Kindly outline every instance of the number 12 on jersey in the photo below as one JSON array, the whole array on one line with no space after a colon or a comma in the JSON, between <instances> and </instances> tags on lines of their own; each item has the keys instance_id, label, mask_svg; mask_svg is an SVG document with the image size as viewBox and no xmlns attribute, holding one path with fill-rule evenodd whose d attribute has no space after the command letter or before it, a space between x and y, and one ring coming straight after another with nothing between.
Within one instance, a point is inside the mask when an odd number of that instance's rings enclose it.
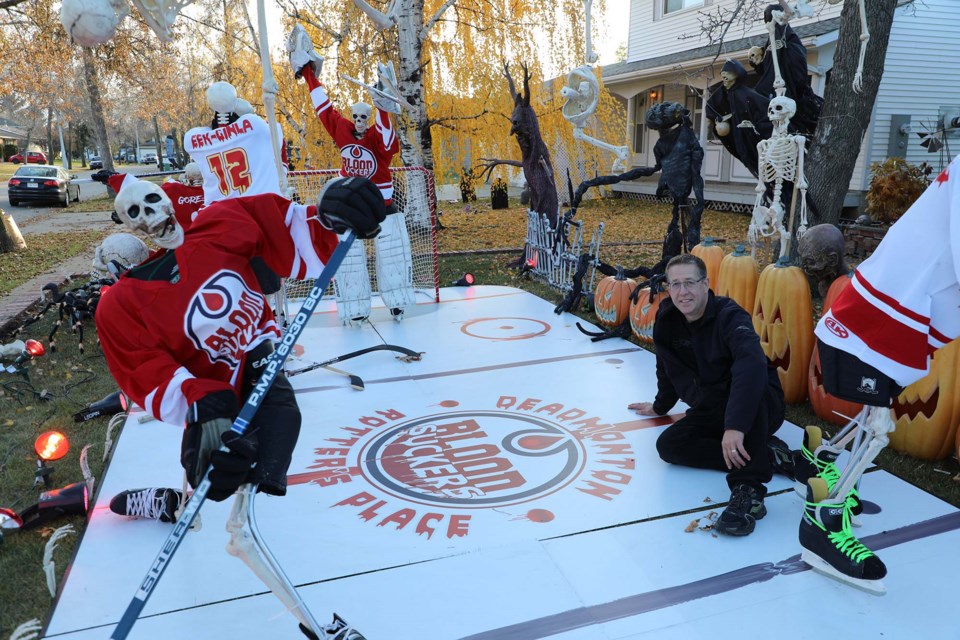
<instances>
[{"instance_id":1,"label":"number 12 on jersey","mask_svg":"<svg viewBox=\"0 0 960 640\"><path fill-rule=\"evenodd\" d=\"M212 154L207 157L208 166L213 174L217 176L219 189L224 196L230 196L234 191L242 195L252 184L249 162L245 148L235 148L218 153Z\"/></svg>"}]
</instances>

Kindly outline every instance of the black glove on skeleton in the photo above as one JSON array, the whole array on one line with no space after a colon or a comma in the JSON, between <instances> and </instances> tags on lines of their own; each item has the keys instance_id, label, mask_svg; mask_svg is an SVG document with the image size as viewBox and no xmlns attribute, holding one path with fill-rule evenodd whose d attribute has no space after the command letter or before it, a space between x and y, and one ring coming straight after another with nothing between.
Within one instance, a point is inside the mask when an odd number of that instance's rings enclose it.
<instances>
[{"instance_id":1,"label":"black glove on skeleton","mask_svg":"<svg viewBox=\"0 0 960 640\"><path fill-rule=\"evenodd\" d=\"M319 220L323 226L339 234L352 230L359 239L372 239L380 232L380 224L386 217L386 206L380 191L370 180L358 177L334 179L327 183L322 190L317 207Z\"/></svg>"},{"instance_id":2,"label":"black glove on skeleton","mask_svg":"<svg viewBox=\"0 0 960 640\"><path fill-rule=\"evenodd\" d=\"M209 465L211 486L207 497L214 501L221 501L231 496L240 486L246 482L257 454L257 437L250 432L241 437L230 429L239 410L236 397L232 391L225 390L209 394L191 405L188 414L188 424L182 439L181 462L192 488L198 486ZM218 450L223 444L230 450L224 453Z\"/></svg>"}]
</instances>

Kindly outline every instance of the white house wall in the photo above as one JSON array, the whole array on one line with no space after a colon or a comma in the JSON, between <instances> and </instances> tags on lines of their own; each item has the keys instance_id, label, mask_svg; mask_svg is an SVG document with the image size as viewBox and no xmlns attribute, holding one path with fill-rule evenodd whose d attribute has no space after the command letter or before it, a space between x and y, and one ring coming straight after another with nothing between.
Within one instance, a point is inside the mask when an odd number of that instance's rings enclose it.
<instances>
[{"instance_id":1,"label":"white house wall","mask_svg":"<svg viewBox=\"0 0 960 640\"><path fill-rule=\"evenodd\" d=\"M704 0L705 6L682 10L657 18L660 13L655 10L664 0L630 0L630 28L628 36L628 52L627 61L641 60L678 52L710 44L701 33L700 19L702 11L715 12L718 8L733 9L739 0ZM813 0L812 4L819 14L811 18L795 18L790 22L794 27L840 16L842 4L831 5L821 1ZM765 29L761 18L745 29L737 25L731 27L726 36L727 42L764 33Z\"/></svg>"},{"instance_id":2,"label":"white house wall","mask_svg":"<svg viewBox=\"0 0 960 640\"><path fill-rule=\"evenodd\" d=\"M960 108L960 47L957 43L957 34L960 29L960 3L955 0L925 0L900 7L897 11L888 47L885 68L875 106L873 144L869 151L869 162L883 162L888 156L887 151L892 115L911 115L911 126L913 130L908 137L906 161L916 164L927 162L938 166L939 154L928 153L920 144L921 140L914 132L924 130L923 124L934 130L941 107ZM949 139L952 155L960 154L960 134ZM870 177L864 173L862 186L856 188L866 189Z\"/></svg>"}]
</instances>

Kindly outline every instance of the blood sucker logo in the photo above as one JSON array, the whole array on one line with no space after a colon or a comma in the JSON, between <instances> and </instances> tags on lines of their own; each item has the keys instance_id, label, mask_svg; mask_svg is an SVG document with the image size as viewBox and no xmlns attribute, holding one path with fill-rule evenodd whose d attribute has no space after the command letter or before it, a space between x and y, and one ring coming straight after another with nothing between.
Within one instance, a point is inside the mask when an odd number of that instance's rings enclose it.
<instances>
[{"instance_id":1,"label":"blood sucker logo","mask_svg":"<svg viewBox=\"0 0 960 640\"><path fill-rule=\"evenodd\" d=\"M309 483L324 488L356 483L358 491L335 503L331 507L355 510L361 519L378 526L412 531L430 538L439 530L448 538L468 536L472 517L481 510L532 504L559 492L574 491L593 499L609 502L616 498L632 480L636 457L626 431L664 424L664 418L645 419L611 425L579 408L535 399L502 395L490 408L466 409L453 399L439 403L443 410L427 415L411 416L395 408L377 410L346 427L314 450L314 461L306 472L289 475L289 485ZM543 508L531 508L524 519L546 523L557 517L576 517L577 513L557 514Z\"/></svg>"},{"instance_id":2,"label":"blood sucker logo","mask_svg":"<svg viewBox=\"0 0 960 640\"><path fill-rule=\"evenodd\" d=\"M221 270L209 278L197 291L188 305L184 319L184 330L197 349L206 353L211 362L223 362L232 368L239 366L241 355L256 336L265 303L263 296L249 288L239 275L229 270Z\"/></svg>"},{"instance_id":3,"label":"blood sucker logo","mask_svg":"<svg viewBox=\"0 0 960 640\"><path fill-rule=\"evenodd\" d=\"M348 144L341 148L342 169L343 173L348 176L356 176L369 178L376 172L378 164L375 156L366 148L360 145L352 144Z\"/></svg>"}]
</instances>

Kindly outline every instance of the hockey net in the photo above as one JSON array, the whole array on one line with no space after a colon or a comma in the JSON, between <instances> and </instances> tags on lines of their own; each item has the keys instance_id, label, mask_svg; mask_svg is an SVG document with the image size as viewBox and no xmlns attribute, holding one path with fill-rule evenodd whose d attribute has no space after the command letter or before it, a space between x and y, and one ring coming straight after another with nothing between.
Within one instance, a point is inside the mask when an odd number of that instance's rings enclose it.
<instances>
[{"instance_id":1,"label":"hockey net","mask_svg":"<svg viewBox=\"0 0 960 640\"><path fill-rule=\"evenodd\" d=\"M397 208L405 213L413 267L413 284L418 301L432 300L439 303L439 274L437 258L436 230L436 203L433 176L425 167L396 167L390 169L393 178L394 190L393 201ZM297 171L287 173L287 180L297 200L305 204L315 203L325 183L339 175L336 169ZM310 292L315 281L286 279L284 288L287 299L305 298ZM376 279L374 244L371 240L365 243L372 292L376 294L379 290ZM332 288L327 295L333 295Z\"/></svg>"}]
</instances>

